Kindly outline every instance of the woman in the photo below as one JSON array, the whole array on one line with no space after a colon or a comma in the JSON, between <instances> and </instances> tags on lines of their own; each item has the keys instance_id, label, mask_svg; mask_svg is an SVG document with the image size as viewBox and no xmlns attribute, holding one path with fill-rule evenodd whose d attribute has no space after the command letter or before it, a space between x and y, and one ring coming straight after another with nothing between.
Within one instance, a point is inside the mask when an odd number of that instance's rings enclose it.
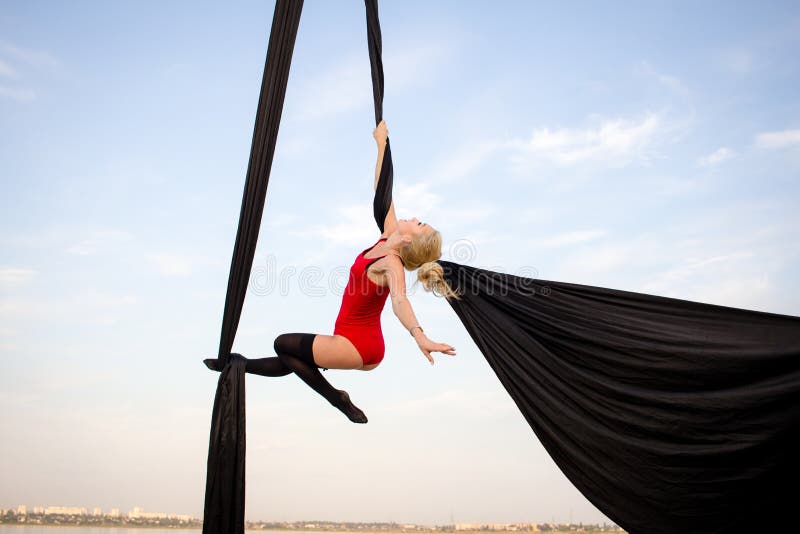
<instances>
[{"instance_id":1,"label":"woman","mask_svg":"<svg viewBox=\"0 0 800 534\"><path fill-rule=\"evenodd\" d=\"M435 262L441 255L441 234L431 226L415 218L396 220L393 201L385 216L383 233L376 243L360 253L351 267L348 283L343 295L341 308L335 324L333 335L306 333L287 333L279 335L274 342L275 357L246 360L246 372L266 376L283 376L293 372L356 423L367 423L367 416L351 402L346 391L335 389L322 375L318 369L356 369L368 371L377 367L383 359L385 350L380 321L381 312L388 297L391 296L393 313L414 338L421 351L433 365L434 360L430 353L437 352L455 356L455 348L445 343L437 343L427 337L415 316L406 294L404 268L410 271L418 270L418 279L427 291L435 291L446 297L458 297L444 280L441 266ZM385 122L381 121L373 133L378 149L374 188L377 192L382 162L387 143L388 133ZM204 360L209 369L219 370L218 359Z\"/></svg>"}]
</instances>

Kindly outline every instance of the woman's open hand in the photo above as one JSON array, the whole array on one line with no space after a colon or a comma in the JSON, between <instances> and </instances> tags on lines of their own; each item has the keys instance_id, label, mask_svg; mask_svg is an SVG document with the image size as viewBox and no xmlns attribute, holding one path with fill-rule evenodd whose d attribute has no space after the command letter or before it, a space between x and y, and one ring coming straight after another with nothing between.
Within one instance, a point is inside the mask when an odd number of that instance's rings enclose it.
<instances>
[{"instance_id":1,"label":"woman's open hand","mask_svg":"<svg viewBox=\"0 0 800 534\"><path fill-rule=\"evenodd\" d=\"M456 356L455 348L445 343L438 343L431 340L429 338L420 336L418 343L419 348L425 355L432 365L434 364L434 360L430 352L439 352L453 356Z\"/></svg>"},{"instance_id":2,"label":"woman's open hand","mask_svg":"<svg viewBox=\"0 0 800 534\"><path fill-rule=\"evenodd\" d=\"M378 144L380 146L386 143L388 136L388 132L386 124L384 120L382 120L373 131L373 136Z\"/></svg>"}]
</instances>

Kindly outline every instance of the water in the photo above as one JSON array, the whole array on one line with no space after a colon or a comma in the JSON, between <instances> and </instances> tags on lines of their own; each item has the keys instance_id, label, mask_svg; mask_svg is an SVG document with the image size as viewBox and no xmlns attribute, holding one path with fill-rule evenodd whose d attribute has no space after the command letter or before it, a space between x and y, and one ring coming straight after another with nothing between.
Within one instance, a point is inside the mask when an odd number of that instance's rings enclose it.
<instances>
[{"instance_id":1,"label":"water","mask_svg":"<svg viewBox=\"0 0 800 534\"><path fill-rule=\"evenodd\" d=\"M26 525L0 525L0 534L178 534L182 533L189 534L195 534L202 531L198 529L174 529L128 528L104 528L100 527L60 526ZM258 531L263 533L275 534L268 531Z\"/></svg>"},{"instance_id":2,"label":"water","mask_svg":"<svg viewBox=\"0 0 800 534\"><path fill-rule=\"evenodd\" d=\"M196 534L202 531L199 529L168 529L146 528L128 528L61 526L23 525L0 525L0 534ZM304 534L305 531L279 531L258 530L254 531L245 531L255 534ZM358 533L338 532L334 534L364 534L364 530Z\"/></svg>"}]
</instances>

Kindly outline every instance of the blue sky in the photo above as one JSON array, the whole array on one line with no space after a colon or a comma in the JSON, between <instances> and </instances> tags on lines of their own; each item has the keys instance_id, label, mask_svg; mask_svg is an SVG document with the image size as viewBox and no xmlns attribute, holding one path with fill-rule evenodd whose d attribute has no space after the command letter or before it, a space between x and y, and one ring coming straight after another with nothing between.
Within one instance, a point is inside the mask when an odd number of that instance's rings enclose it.
<instances>
[{"instance_id":1,"label":"blue sky","mask_svg":"<svg viewBox=\"0 0 800 534\"><path fill-rule=\"evenodd\" d=\"M11 2L0 7L0 403L0 507L46 505L119 507L202 514L210 413L217 378L200 361L215 353L271 18L273 2ZM444 259L544 279L602 286L800 316L799 180L800 176L800 7L791 2L614 2L385 2L380 3L386 80L385 112L395 159L395 201L399 217L418 217L442 231ZM422 291L408 274L412 304L429 337L458 347L456 358L439 355L431 367L387 306L382 316L387 358L372 372L328 371L326 377L349 394L371 420L354 426L294 376L275 379L247 376L247 513L248 519L448 522L603 521L605 517L576 490L549 458L446 302ZM347 270L358 252L378 239L371 211L375 147L363 3L307 1L302 16L251 283L234 349L251 357L272 355L272 340L282 332L332 333Z\"/></svg>"}]
</instances>

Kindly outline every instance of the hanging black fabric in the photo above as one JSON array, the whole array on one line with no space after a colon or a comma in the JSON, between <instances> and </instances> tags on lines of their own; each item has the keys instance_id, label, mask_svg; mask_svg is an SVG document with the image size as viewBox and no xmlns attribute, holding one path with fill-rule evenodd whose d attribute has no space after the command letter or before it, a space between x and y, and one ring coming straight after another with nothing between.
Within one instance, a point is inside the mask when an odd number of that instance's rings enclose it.
<instances>
[{"instance_id":1,"label":"hanging black fabric","mask_svg":"<svg viewBox=\"0 0 800 534\"><path fill-rule=\"evenodd\" d=\"M370 60L376 127L383 118L384 80L384 74L382 60L382 37L378 14L377 0L365 0L369 58ZM381 165L378 185L374 195L373 204L373 214L380 231L384 232L385 217L391 206L393 186L393 164L389 139L387 137L385 150Z\"/></svg>"},{"instance_id":2,"label":"hanging black fabric","mask_svg":"<svg viewBox=\"0 0 800 534\"><path fill-rule=\"evenodd\" d=\"M245 403L244 360L231 353L245 297L256 247L265 199L278 132L293 51L303 5L303 0L276 0L255 124L237 233L230 270L218 353L218 357L224 365L218 383L212 416L207 469L203 530L203 534L243 534L245 502Z\"/></svg>"},{"instance_id":3,"label":"hanging black fabric","mask_svg":"<svg viewBox=\"0 0 800 534\"><path fill-rule=\"evenodd\" d=\"M208 459L203 526L203 533L244 533L245 487L245 369L246 361L239 355L233 352L230 356L228 363L221 371L213 406Z\"/></svg>"},{"instance_id":4,"label":"hanging black fabric","mask_svg":"<svg viewBox=\"0 0 800 534\"><path fill-rule=\"evenodd\" d=\"M597 287L524 278L440 260L449 284L462 294L462 299L448 301L543 445L565 475L601 511L631 533L767 532L765 525L786 526L797 499L800 410L800 318Z\"/></svg>"},{"instance_id":5,"label":"hanging black fabric","mask_svg":"<svg viewBox=\"0 0 800 534\"><path fill-rule=\"evenodd\" d=\"M786 526L797 502L798 457L800 445L800 318L590 286L524 278L440 260L448 283L464 296L447 300L556 464L582 493L606 515L633 534L661 534L759 532L767 525ZM383 86L380 30L376 0L366 0L366 7L376 120L382 116ZM392 200L391 182L379 183L374 202L375 219L381 229ZM391 169L391 155L388 149L382 166Z\"/></svg>"}]
</instances>

